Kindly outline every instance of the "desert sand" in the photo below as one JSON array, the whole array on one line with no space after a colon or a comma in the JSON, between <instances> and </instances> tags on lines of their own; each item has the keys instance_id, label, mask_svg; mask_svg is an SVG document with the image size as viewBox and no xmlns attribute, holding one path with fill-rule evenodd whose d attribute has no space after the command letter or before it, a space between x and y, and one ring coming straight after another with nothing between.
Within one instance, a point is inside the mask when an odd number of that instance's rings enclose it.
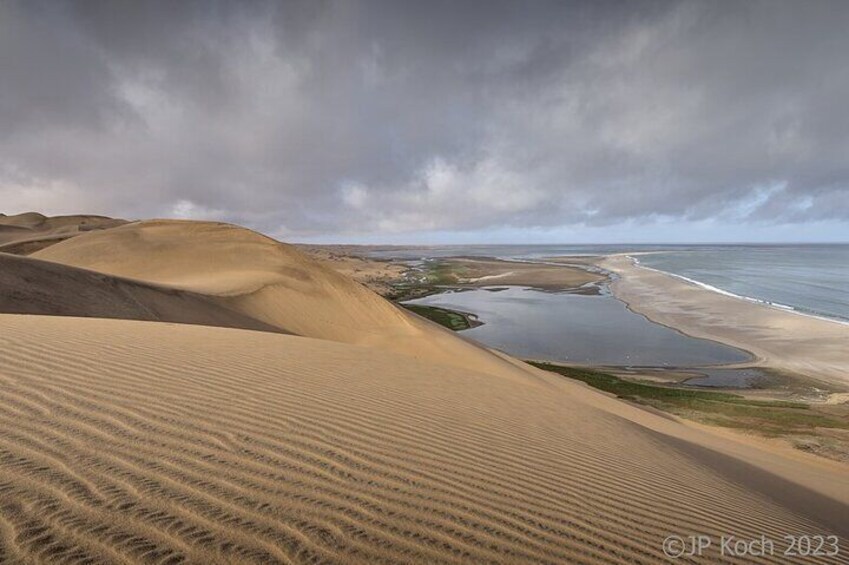
<instances>
[{"instance_id":1,"label":"desert sand","mask_svg":"<svg viewBox=\"0 0 849 565\"><path fill-rule=\"evenodd\" d=\"M670 275L636 265L627 255L617 255L603 259L599 265L621 276L610 286L616 296L627 303L631 309L653 320L694 336L714 340L752 352L757 358L755 364L823 381L843 389L849 386L849 325L798 314L710 291Z\"/></svg>"},{"instance_id":2,"label":"desert sand","mask_svg":"<svg viewBox=\"0 0 849 565\"><path fill-rule=\"evenodd\" d=\"M635 414L595 392L548 375L516 374L514 379L476 371L451 369L386 352L378 356L369 348L261 332L145 322L2 315L1 418L2 549L7 560L82 558L109 561L274 562L325 560L340 562L629 562L659 560L661 540L672 532L779 536L787 532L846 531L847 474L836 467L787 460L833 490L835 499L695 443L663 433L664 427L681 427L677 434L697 439L697 432L642 411Z\"/></svg>"},{"instance_id":3,"label":"desert sand","mask_svg":"<svg viewBox=\"0 0 849 565\"><path fill-rule=\"evenodd\" d=\"M126 223L124 220L92 215L77 215L48 217L36 212L30 212L21 214L8 216L0 213L0 252L19 254L29 254L60 241L91 230L105 229Z\"/></svg>"},{"instance_id":4,"label":"desert sand","mask_svg":"<svg viewBox=\"0 0 849 565\"><path fill-rule=\"evenodd\" d=\"M217 563L651 563L663 560L662 540L671 534L767 536L781 542L784 534L849 534L849 476L846 465L778 447L720 434L633 406L577 383L498 354L402 310L357 283L287 246L243 228L210 222L145 221L81 234L8 264L31 278L47 272L56 286L94 284L99 301L62 293L60 302L88 317L0 313L0 562ZM169 290L194 309L239 315L230 327L112 319L95 308L113 283L121 296L146 300L161 307ZM268 331L238 327L248 319L267 325ZM787 562L780 554L755 561ZM842 562L837 556L809 562Z\"/></svg>"},{"instance_id":5,"label":"desert sand","mask_svg":"<svg viewBox=\"0 0 849 565\"><path fill-rule=\"evenodd\" d=\"M0 253L0 313L36 314L160 321L283 332L285 331L215 303L207 297L195 293L113 276L42 260Z\"/></svg>"},{"instance_id":6,"label":"desert sand","mask_svg":"<svg viewBox=\"0 0 849 565\"><path fill-rule=\"evenodd\" d=\"M409 268L402 263L375 259L368 257L367 253L370 248L365 246L325 245L309 245L302 244L294 246L299 250L315 260L356 281L382 296L391 297L397 294L394 284L403 281Z\"/></svg>"}]
</instances>

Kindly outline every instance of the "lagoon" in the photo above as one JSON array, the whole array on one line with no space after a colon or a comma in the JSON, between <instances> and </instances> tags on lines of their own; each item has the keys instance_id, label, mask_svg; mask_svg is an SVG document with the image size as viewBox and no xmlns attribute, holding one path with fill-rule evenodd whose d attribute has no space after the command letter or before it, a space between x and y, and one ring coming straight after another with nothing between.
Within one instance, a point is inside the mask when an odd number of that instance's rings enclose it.
<instances>
[{"instance_id":1,"label":"lagoon","mask_svg":"<svg viewBox=\"0 0 849 565\"><path fill-rule=\"evenodd\" d=\"M626 305L604 290L601 295L544 292L522 287L501 287L469 290L453 290L412 300L407 303L442 307L475 314L484 325L462 331L464 336L520 358L577 364L629 367L688 368L746 362L752 358L747 352L712 341L694 338L654 322L629 310Z\"/></svg>"}]
</instances>

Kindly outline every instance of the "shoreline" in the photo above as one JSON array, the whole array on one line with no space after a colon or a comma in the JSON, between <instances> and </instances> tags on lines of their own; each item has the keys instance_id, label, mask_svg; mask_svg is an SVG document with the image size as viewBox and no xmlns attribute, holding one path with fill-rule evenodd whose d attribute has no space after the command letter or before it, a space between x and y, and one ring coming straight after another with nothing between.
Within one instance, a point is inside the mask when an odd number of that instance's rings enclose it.
<instances>
[{"instance_id":1,"label":"shoreline","mask_svg":"<svg viewBox=\"0 0 849 565\"><path fill-rule=\"evenodd\" d=\"M718 369L764 368L849 391L849 353L842 352L849 340L849 323L777 306L766 302L741 296L678 275L641 265L635 257L642 252L582 257L563 256L520 261L481 257L439 257L435 263L436 269L417 271L402 263L354 255L350 247L344 249L315 246L310 254L337 270L342 271L396 302L450 289L479 288L485 285L526 286L540 290L574 291L589 280L602 284L630 310L654 322L691 337L713 341L736 348L749 354L750 360L713 366ZM415 281L417 275L428 280ZM596 269L606 272L602 277Z\"/></svg>"},{"instance_id":2,"label":"shoreline","mask_svg":"<svg viewBox=\"0 0 849 565\"><path fill-rule=\"evenodd\" d=\"M682 275L643 265L637 257L640 253L629 253L623 255L630 259L637 267L672 277L697 286L711 292L771 308L794 314L847 326L849 326L849 320L841 319L813 313L800 310L796 307L753 297L734 293L703 282Z\"/></svg>"},{"instance_id":3,"label":"shoreline","mask_svg":"<svg viewBox=\"0 0 849 565\"><path fill-rule=\"evenodd\" d=\"M634 311L652 320L693 337L712 340L747 351L754 356L753 361L734 366L763 367L799 375L843 388L849 387L849 354L845 345L849 342L849 326L838 321L780 308L727 293L717 292L679 276L636 264L627 254L600 257L596 265L619 276L608 285L614 295Z\"/></svg>"}]
</instances>

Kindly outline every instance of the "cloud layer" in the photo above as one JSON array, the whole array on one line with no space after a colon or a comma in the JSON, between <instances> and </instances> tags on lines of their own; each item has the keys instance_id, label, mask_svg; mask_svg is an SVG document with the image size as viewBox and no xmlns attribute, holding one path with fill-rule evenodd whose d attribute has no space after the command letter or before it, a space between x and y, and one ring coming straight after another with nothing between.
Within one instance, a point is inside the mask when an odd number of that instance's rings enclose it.
<instances>
[{"instance_id":1,"label":"cloud layer","mask_svg":"<svg viewBox=\"0 0 849 565\"><path fill-rule=\"evenodd\" d=\"M2 2L0 6L0 194L6 212L36 209L51 213L94 211L127 217L174 216L225 219L285 237L502 229L530 229L673 221L778 224L849 221L849 5L844 2L414 2L346 1L323 3L111 3Z\"/></svg>"}]
</instances>

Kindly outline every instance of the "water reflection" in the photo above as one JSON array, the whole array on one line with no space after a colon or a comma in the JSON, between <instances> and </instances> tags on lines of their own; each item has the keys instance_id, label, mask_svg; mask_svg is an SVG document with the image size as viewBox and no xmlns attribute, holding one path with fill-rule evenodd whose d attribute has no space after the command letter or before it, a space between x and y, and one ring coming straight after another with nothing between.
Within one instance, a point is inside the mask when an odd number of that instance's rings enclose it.
<instances>
[{"instance_id":1,"label":"water reflection","mask_svg":"<svg viewBox=\"0 0 849 565\"><path fill-rule=\"evenodd\" d=\"M437 294L410 301L410 303L451 308L476 314L484 325L464 331L463 335L521 358L599 365L630 367L693 367L744 362L751 358L746 352L715 342L689 337L632 312L620 301L608 294L593 296L577 294L541 292L519 287L500 288L499 293L481 289Z\"/></svg>"}]
</instances>

